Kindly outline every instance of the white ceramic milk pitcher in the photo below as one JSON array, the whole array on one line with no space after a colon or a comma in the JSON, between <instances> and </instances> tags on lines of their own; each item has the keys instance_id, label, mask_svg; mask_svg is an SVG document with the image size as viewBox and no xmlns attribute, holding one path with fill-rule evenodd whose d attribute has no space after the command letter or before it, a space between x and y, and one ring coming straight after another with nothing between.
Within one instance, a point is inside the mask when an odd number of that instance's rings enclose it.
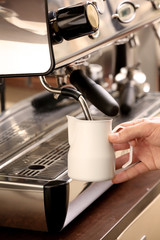
<instances>
[{"instance_id":1,"label":"white ceramic milk pitcher","mask_svg":"<svg viewBox=\"0 0 160 240\"><path fill-rule=\"evenodd\" d=\"M112 146L108 140L108 135L112 130L112 119L108 118L91 120L82 120L71 116L67 116L68 122L68 139L70 147L68 154L68 174L70 178L78 180L91 182L96 181L102 181L112 179L114 175L115 169L115 154Z\"/></svg>"}]
</instances>

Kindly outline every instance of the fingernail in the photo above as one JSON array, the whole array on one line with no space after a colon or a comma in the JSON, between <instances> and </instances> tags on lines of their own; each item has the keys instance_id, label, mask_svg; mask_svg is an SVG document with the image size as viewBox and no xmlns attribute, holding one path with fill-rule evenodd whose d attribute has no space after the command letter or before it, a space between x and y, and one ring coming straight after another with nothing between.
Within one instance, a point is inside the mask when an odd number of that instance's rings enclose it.
<instances>
[{"instance_id":1,"label":"fingernail","mask_svg":"<svg viewBox=\"0 0 160 240\"><path fill-rule=\"evenodd\" d=\"M112 180L113 185L114 184L118 184L119 183L116 177L116 175Z\"/></svg>"}]
</instances>

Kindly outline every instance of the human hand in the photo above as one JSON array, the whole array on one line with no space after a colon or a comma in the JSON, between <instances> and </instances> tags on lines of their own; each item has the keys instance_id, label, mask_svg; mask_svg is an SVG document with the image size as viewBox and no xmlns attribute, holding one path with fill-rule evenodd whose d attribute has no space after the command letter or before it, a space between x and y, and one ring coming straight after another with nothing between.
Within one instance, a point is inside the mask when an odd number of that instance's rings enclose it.
<instances>
[{"instance_id":1,"label":"human hand","mask_svg":"<svg viewBox=\"0 0 160 240\"><path fill-rule=\"evenodd\" d=\"M133 161L134 165L127 169L121 172L116 174L112 181L114 183L118 183L126 181L131 179L150 170L155 170L160 169L160 118L155 118L151 119L145 119L135 120L121 124L120 126L126 127L119 131L115 133L111 133L108 137L109 140L113 145L115 151L128 149L131 144L133 147ZM121 156L116 159L116 169L121 168L123 164L127 162L129 157L128 153Z\"/></svg>"}]
</instances>

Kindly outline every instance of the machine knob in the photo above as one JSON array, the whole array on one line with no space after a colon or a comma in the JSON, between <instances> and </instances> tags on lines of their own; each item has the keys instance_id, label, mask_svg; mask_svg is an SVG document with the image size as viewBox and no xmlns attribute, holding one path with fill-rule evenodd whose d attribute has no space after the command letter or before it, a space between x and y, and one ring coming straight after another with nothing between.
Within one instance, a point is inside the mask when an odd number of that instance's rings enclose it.
<instances>
[{"instance_id":1,"label":"machine knob","mask_svg":"<svg viewBox=\"0 0 160 240\"><path fill-rule=\"evenodd\" d=\"M91 3L87 3L85 4L79 4L65 8L62 8L57 11L56 16L57 20L58 34L64 38L65 40L69 40L80 37L85 35L89 35L96 32L98 30L99 26L99 17L98 12L95 6Z\"/></svg>"},{"instance_id":2,"label":"machine knob","mask_svg":"<svg viewBox=\"0 0 160 240\"><path fill-rule=\"evenodd\" d=\"M136 15L136 11L140 6L141 5L137 4L136 5L129 1L125 1L121 3L120 3L118 7L117 8L116 13L112 15L113 20L115 18L119 20L120 22L124 23L128 23L132 21L135 17Z\"/></svg>"}]
</instances>

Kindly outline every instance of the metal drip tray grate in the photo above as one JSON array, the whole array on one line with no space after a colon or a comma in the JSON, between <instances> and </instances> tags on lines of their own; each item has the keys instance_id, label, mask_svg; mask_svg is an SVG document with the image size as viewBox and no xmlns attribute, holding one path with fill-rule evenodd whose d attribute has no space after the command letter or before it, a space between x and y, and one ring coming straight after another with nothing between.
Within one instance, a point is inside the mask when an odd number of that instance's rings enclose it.
<instances>
[{"instance_id":1,"label":"metal drip tray grate","mask_svg":"<svg viewBox=\"0 0 160 240\"><path fill-rule=\"evenodd\" d=\"M54 179L60 175L65 171L67 170L67 155L69 147L68 140L68 133L67 128L56 135L51 136L49 139L43 142L29 150L21 156L17 157L16 159L5 167L0 170L0 173L4 175L17 176L23 177L26 178L30 177L31 178L33 177L39 179L45 179L49 180Z\"/></svg>"},{"instance_id":2,"label":"metal drip tray grate","mask_svg":"<svg viewBox=\"0 0 160 240\"><path fill-rule=\"evenodd\" d=\"M26 128L28 131L31 127L32 129L33 124L36 124L36 122L31 119L28 119L28 121L24 121L18 124L11 125L13 126L9 128L2 133L0 137L0 145L3 144L4 144L12 138L13 138L19 134L20 136L22 132L26 131Z\"/></svg>"},{"instance_id":3,"label":"metal drip tray grate","mask_svg":"<svg viewBox=\"0 0 160 240\"><path fill-rule=\"evenodd\" d=\"M55 150L51 151L41 158L36 161L35 160L35 164L40 164L44 166L44 165L47 166L51 165L52 163L56 161L62 156L65 154L66 154L67 151L69 147L68 142L64 142L64 143L57 147Z\"/></svg>"},{"instance_id":4,"label":"metal drip tray grate","mask_svg":"<svg viewBox=\"0 0 160 240\"><path fill-rule=\"evenodd\" d=\"M49 167L54 164L54 168L57 165L59 160L67 154L68 150L69 147L68 142L64 142L64 143L60 145L53 150L52 150L32 163L32 164L27 167L27 169L23 169L22 171L18 172L17 176L18 175L25 176L36 176L41 173Z\"/></svg>"},{"instance_id":5,"label":"metal drip tray grate","mask_svg":"<svg viewBox=\"0 0 160 240\"><path fill-rule=\"evenodd\" d=\"M40 171L38 170L34 170L26 169L22 171L17 175L28 176L29 176L33 177L39 174Z\"/></svg>"}]
</instances>

